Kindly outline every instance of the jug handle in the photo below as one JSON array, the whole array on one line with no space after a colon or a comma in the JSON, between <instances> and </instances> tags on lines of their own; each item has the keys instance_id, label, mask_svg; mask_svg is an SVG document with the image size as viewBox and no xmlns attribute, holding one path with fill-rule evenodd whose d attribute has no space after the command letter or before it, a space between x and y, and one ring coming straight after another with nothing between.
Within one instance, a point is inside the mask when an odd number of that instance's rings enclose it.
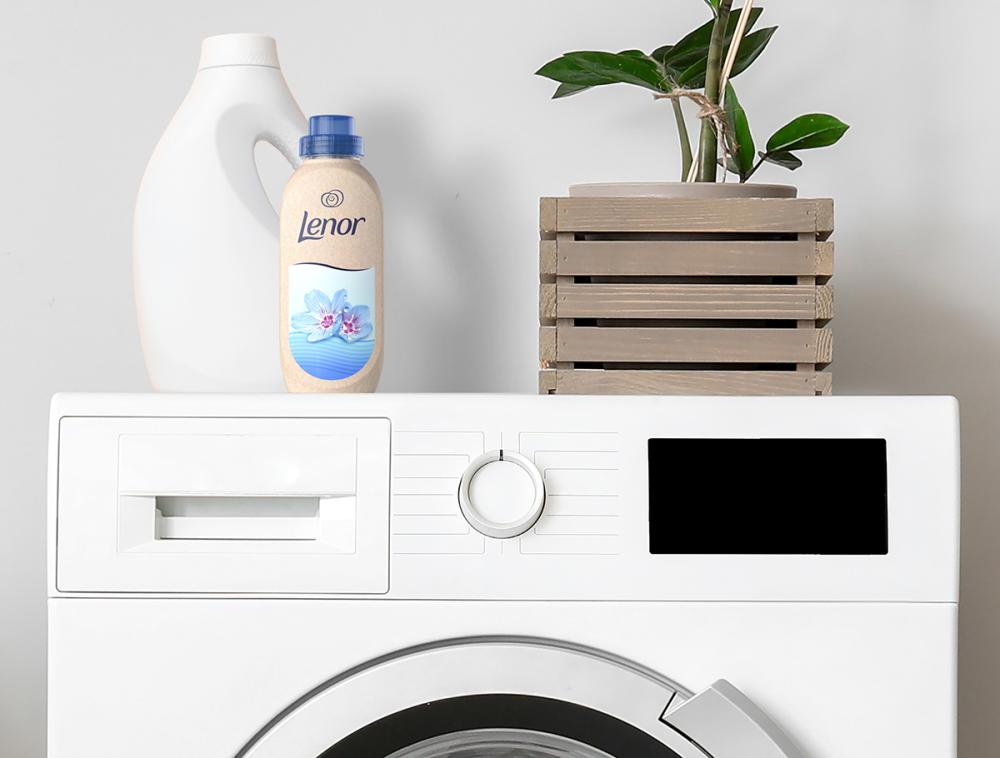
<instances>
[{"instance_id":1,"label":"jug handle","mask_svg":"<svg viewBox=\"0 0 1000 758\"><path fill-rule=\"evenodd\" d=\"M307 132L307 121L297 106L292 106L277 114L277 118L269 118L267 123L259 125L253 132L252 143L254 147L261 142L266 142L276 149L288 162L294 169L301 165L302 161L298 153L298 139ZM280 208L274 206L268 198L267 205L275 215L280 212ZM255 161L254 169L258 177L258 181L262 181Z\"/></svg>"},{"instance_id":2,"label":"jug handle","mask_svg":"<svg viewBox=\"0 0 1000 758\"><path fill-rule=\"evenodd\" d=\"M297 168L302 161L298 153L298 141L301 135L306 133L305 121L304 116L299 123L283 125L277 129L266 129L261 131L254 140L254 144L263 141L274 147L289 163L293 168Z\"/></svg>"}]
</instances>

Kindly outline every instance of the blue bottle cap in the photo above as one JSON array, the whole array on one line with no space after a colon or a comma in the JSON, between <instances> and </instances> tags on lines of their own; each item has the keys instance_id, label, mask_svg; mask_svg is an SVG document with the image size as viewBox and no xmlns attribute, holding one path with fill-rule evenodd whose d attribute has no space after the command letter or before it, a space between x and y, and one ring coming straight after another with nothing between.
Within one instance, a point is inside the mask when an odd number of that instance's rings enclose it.
<instances>
[{"instance_id":1,"label":"blue bottle cap","mask_svg":"<svg viewBox=\"0 0 1000 758\"><path fill-rule=\"evenodd\" d=\"M344 115L316 115L309 118L309 135L300 138L299 152L301 157L325 155L338 156L363 156L363 139L354 133L354 117Z\"/></svg>"}]
</instances>

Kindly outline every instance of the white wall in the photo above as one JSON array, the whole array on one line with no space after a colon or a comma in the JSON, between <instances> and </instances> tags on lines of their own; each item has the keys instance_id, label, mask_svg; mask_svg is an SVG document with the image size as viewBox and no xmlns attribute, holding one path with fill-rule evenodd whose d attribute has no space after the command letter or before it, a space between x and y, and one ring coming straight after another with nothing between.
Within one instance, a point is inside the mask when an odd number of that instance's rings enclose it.
<instances>
[{"instance_id":1,"label":"white wall","mask_svg":"<svg viewBox=\"0 0 1000 758\"><path fill-rule=\"evenodd\" d=\"M567 49L653 48L685 32L705 15L699 0L566 0L490 3L447 0L364 2L8 2L0 26L0 342L2 354L0 429L0 755L33 758L44 755L44 451L47 400L54 390L146 390L131 296L130 229L133 199L147 156L191 81L202 35L230 31L264 31L277 36L287 78L306 112L354 112L368 144L367 164L383 186L388 221L386 242L387 350L383 390L534 390L537 198L577 181L674 178L677 168L669 105L627 88L610 88L552 104L551 84L530 75L545 60ZM962 633L961 737L963 758L1000 754L994 716L1000 703L1000 612L994 580L1000 569L1000 510L994 506L1000 471L995 459L1000 375L997 223L996 86L988 80L1000 5L902 0L866 1L770 0L767 17L783 26L762 59L738 83L759 141L793 114L817 110L834 112L853 126L838 148L804 156L807 165L794 175L768 167L760 180L796 180L804 195L833 195L837 201L836 390L840 393L953 393L962 400L965 498Z\"/></svg>"}]
</instances>

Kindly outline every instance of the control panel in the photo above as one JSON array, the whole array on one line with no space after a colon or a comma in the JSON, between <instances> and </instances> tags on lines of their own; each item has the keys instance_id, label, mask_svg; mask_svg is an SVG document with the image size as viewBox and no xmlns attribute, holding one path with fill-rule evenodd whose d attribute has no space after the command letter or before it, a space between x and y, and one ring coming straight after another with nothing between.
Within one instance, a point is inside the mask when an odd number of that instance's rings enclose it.
<instances>
[{"instance_id":1,"label":"control panel","mask_svg":"<svg viewBox=\"0 0 1000 758\"><path fill-rule=\"evenodd\" d=\"M958 493L957 408L948 398L625 398L378 394L365 396L59 396L53 404L50 462L50 591L55 594L138 594L502 599L839 600L949 601L957 595Z\"/></svg>"},{"instance_id":2,"label":"control panel","mask_svg":"<svg viewBox=\"0 0 1000 758\"><path fill-rule=\"evenodd\" d=\"M515 552L524 554L609 555L620 552L621 502L619 432L557 432L517 431L504 436L495 430L472 432L412 432L403 430L393 433L392 498L393 553L400 554L473 554ZM499 443L501 436L511 444L487 450L488 441Z\"/></svg>"}]
</instances>

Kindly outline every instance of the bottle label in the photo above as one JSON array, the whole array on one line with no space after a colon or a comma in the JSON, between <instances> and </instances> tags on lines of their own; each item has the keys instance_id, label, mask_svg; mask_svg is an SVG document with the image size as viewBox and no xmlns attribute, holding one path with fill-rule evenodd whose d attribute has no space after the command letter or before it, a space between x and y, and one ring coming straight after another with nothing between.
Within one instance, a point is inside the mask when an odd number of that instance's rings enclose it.
<instances>
[{"instance_id":1,"label":"bottle label","mask_svg":"<svg viewBox=\"0 0 1000 758\"><path fill-rule=\"evenodd\" d=\"M291 354L299 366L311 376L326 380L340 380L356 375L368 362L376 347L375 303L376 269L349 270L318 263L298 263L288 267L288 296L289 312L288 335Z\"/></svg>"}]
</instances>

